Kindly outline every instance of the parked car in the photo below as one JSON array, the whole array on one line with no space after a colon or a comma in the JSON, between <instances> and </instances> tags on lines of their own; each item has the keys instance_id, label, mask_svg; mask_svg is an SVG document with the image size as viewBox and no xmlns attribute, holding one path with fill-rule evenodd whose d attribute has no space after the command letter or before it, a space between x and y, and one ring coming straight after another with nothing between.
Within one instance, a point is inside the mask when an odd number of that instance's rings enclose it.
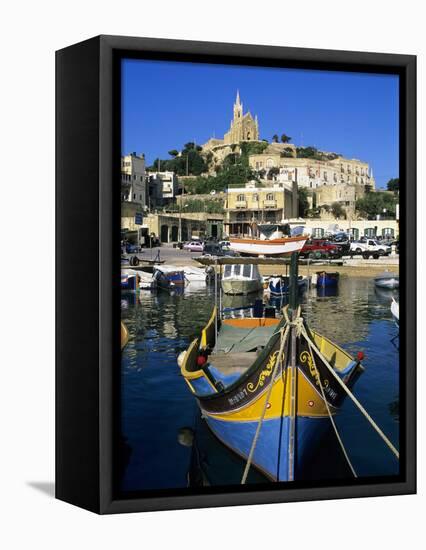
<instances>
[{"instance_id":1,"label":"parked car","mask_svg":"<svg viewBox=\"0 0 426 550\"><path fill-rule=\"evenodd\" d=\"M202 242L198 241L192 241L188 242L183 245L183 249L188 250L192 252L203 252L204 247Z\"/></svg>"},{"instance_id":2,"label":"parked car","mask_svg":"<svg viewBox=\"0 0 426 550\"><path fill-rule=\"evenodd\" d=\"M301 258L302 257L314 259L327 258L339 258L341 255L341 251L339 247L335 244L323 239L310 239L306 241L306 242L300 253Z\"/></svg>"},{"instance_id":3,"label":"parked car","mask_svg":"<svg viewBox=\"0 0 426 550\"><path fill-rule=\"evenodd\" d=\"M342 256L349 255L350 253L350 246L351 244L346 234L340 234L337 236L335 236L329 239L329 242L334 245L338 247L340 251Z\"/></svg>"},{"instance_id":4,"label":"parked car","mask_svg":"<svg viewBox=\"0 0 426 550\"><path fill-rule=\"evenodd\" d=\"M229 250L230 248L230 241L223 240L225 241L220 241L219 244L222 248L224 250Z\"/></svg>"},{"instance_id":5,"label":"parked car","mask_svg":"<svg viewBox=\"0 0 426 550\"><path fill-rule=\"evenodd\" d=\"M220 256L218 257L228 256L232 257L237 256L236 252L232 250L225 247L221 246L221 244L216 242L206 242L204 248L203 255Z\"/></svg>"},{"instance_id":6,"label":"parked car","mask_svg":"<svg viewBox=\"0 0 426 550\"><path fill-rule=\"evenodd\" d=\"M351 254L357 254L377 256L377 257L391 254L392 249L389 245L379 244L376 240L370 239L366 239L365 242L361 241L355 241L351 243Z\"/></svg>"}]
</instances>

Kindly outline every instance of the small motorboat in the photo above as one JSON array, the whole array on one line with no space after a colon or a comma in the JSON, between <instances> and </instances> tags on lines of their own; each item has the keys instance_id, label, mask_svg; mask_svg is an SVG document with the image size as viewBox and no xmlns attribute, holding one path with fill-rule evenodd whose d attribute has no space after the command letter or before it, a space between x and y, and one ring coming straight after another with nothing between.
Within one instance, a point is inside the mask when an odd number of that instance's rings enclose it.
<instances>
[{"instance_id":1,"label":"small motorboat","mask_svg":"<svg viewBox=\"0 0 426 550\"><path fill-rule=\"evenodd\" d=\"M392 272L387 271L380 274L375 277L374 281L376 286L381 288L390 289L390 290L399 288L399 275Z\"/></svg>"},{"instance_id":2,"label":"small motorboat","mask_svg":"<svg viewBox=\"0 0 426 550\"><path fill-rule=\"evenodd\" d=\"M140 275L138 271L130 269L121 269L121 289L127 291L136 291L139 289Z\"/></svg>"},{"instance_id":3,"label":"small motorboat","mask_svg":"<svg viewBox=\"0 0 426 550\"><path fill-rule=\"evenodd\" d=\"M290 277L286 276L273 275L273 276L269 278L269 284L268 288L271 295L276 296L281 296L289 294L290 284ZM309 282L309 277L303 276L299 276L297 282L299 292L302 293L308 288Z\"/></svg>"},{"instance_id":4,"label":"small motorboat","mask_svg":"<svg viewBox=\"0 0 426 550\"><path fill-rule=\"evenodd\" d=\"M179 287L183 288L185 285L185 277L183 269L177 269L163 266L160 268L155 267L153 274L153 278L158 289L169 290Z\"/></svg>"},{"instance_id":5,"label":"small motorboat","mask_svg":"<svg viewBox=\"0 0 426 550\"><path fill-rule=\"evenodd\" d=\"M398 327L399 327L399 304L393 297L392 299L391 308L391 312L395 322Z\"/></svg>"},{"instance_id":6,"label":"small motorboat","mask_svg":"<svg viewBox=\"0 0 426 550\"><path fill-rule=\"evenodd\" d=\"M221 282L223 292L226 294L235 295L245 295L260 291L263 287L263 279L256 264L227 264L225 267Z\"/></svg>"},{"instance_id":7,"label":"small motorboat","mask_svg":"<svg viewBox=\"0 0 426 550\"><path fill-rule=\"evenodd\" d=\"M143 271L139 271L139 289L142 290L151 290L155 288L156 286L156 281L153 276L153 274L148 272Z\"/></svg>"},{"instance_id":8,"label":"small motorboat","mask_svg":"<svg viewBox=\"0 0 426 550\"><path fill-rule=\"evenodd\" d=\"M316 286L321 288L322 287L337 287L339 280L339 272L332 272L320 271L316 273Z\"/></svg>"}]
</instances>

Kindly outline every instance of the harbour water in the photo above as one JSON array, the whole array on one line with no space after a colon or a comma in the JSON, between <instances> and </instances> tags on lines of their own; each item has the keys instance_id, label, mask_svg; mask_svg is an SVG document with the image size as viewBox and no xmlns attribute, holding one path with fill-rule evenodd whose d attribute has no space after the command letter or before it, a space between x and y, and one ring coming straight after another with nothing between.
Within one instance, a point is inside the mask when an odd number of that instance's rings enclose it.
<instances>
[{"instance_id":1,"label":"harbour water","mask_svg":"<svg viewBox=\"0 0 426 550\"><path fill-rule=\"evenodd\" d=\"M129 329L130 339L122 354L121 389L122 470L120 488L125 492L188 487L189 480L203 480L212 485L239 484L244 464L212 436L200 417L198 406L179 372L177 357L199 333L210 316L214 301L214 287L191 284L179 293L158 292L122 293L122 317ZM398 330L393 321L390 309L392 293L376 289L371 278L341 276L337 293L325 295L313 288L301 297L302 308L309 325L352 354L363 351L365 371L354 386L354 394L394 444L399 448L399 350ZM336 419L341 436L358 476L397 475L398 462L353 404L347 398ZM312 450L312 459L304 474L305 479L338 479L352 477L332 433L317 448ZM229 310L228 315L239 315L235 308L250 306L255 298L248 296L224 301L223 306ZM252 483L266 480L254 471L249 479Z\"/></svg>"}]
</instances>

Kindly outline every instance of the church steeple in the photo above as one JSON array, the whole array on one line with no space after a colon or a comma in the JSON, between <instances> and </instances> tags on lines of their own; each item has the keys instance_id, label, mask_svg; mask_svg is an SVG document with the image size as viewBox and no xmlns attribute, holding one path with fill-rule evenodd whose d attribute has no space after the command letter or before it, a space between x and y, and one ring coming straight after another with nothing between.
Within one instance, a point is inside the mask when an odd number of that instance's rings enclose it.
<instances>
[{"instance_id":1,"label":"church steeple","mask_svg":"<svg viewBox=\"0 0 426 550\"><path fill-rule=\"evenodd\" d=\"M234 104L234 120L239 119L241 119L243 115L243 106L240 99L239 90L237 90L236 100Z\"/></svg>"}]
</instances>

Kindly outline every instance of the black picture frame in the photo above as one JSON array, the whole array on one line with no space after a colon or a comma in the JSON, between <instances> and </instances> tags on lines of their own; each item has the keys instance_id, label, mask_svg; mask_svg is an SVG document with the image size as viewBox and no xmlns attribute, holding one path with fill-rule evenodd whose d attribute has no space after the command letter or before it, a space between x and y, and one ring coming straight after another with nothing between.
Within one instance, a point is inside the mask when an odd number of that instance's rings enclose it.
<instances>
[{"instance_id":1,"label":"black picture frame","mask_svg":"<svg viewBox=\"0 0 426 550\"><path fill-rule=\"evenodd\" d=\"M407 494L416 492L416 56L340 51L111 36L99 36L56 52L56 498L100 514L309 500ZM401 319L400 323L401 405L401 476L393 480L328 486L257 489L245 486L244 491L218 489L200 494L170 491L139 498L118 498L114 487L115 435L118 403L117 392L120 359L119 326L119 288L112 282L119 279L119 193L114 194L120 171L120 84L117 71L122 57L192 61L214 63L399 74L400 78L400 249Z\"/></svg>"}]
</instances>

